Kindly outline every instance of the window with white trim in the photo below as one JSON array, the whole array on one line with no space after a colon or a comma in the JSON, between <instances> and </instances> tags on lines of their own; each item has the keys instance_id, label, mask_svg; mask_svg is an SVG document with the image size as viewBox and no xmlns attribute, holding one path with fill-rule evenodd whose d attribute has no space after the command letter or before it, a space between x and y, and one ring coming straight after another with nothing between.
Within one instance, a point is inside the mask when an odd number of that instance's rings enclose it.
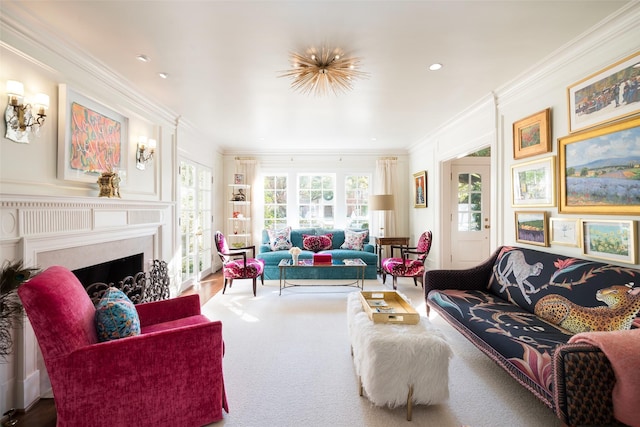
<instances>
[{"instance_id":1,"label":"window with white trim","mask_svg":"<svg viewBox=\"0 0 640 427\"><path fill-rule=\"evenodd\" d=\"M265 175L263 181L264 203L264 229L281 229L288 225L287 208L288 197L287 196L287 182L288 178L286 174L280 175Z\"/></svg>"},{"instance_id":2,"label":"window with white trim","mask_svg":"<svg viewBox=\"0 0 640 427\"><path fill-rule=\"evenodd\" d=\"M347 175L345 178L345 195L346 217L346 228L369 228L370 219L368 203L369 197L369 191L370 175Z\"/></svg>"},{"instance_id":3,"label":"window with white trim","mask_svg":"<svg viewBox=\"0 0 640 427\"><path fill-rule=\"evenodd\" d=\"M334 213L335 211L335 174L298 174L298 218L300 227L310 227L333 228L335 223Z\"/></svg>"}]
</instances>

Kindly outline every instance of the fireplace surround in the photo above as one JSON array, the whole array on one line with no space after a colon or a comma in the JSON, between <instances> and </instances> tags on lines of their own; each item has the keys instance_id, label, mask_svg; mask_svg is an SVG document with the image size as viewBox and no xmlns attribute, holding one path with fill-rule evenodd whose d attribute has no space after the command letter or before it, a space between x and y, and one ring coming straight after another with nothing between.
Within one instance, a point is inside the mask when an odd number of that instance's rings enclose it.
<instances>
[{"instance_id":1,"label":"fireplace surround","mask_svg":"<svg viewBox=\"0 0 640 427\"><path fill-rule=\"evenodd\" d=\"M142 253L143 270L148 271L154 259L167 260L172 286L179 282L172 264L174 230L171 221L174 206L170 203L151 201L130 201L119 199L18 195L0 194L0 249L3 260L22 260L25 266L45 269L54 265L62 265L72 271L111 260ZM5 364L0 366L0 406L7 408L14 407L26 409L41 397L49 394L50 386L33 332L27 320L22 328L15 331L13 357ZM171 295L177 294L177 289L171 288Z\"/></svg>"}]
</instances>

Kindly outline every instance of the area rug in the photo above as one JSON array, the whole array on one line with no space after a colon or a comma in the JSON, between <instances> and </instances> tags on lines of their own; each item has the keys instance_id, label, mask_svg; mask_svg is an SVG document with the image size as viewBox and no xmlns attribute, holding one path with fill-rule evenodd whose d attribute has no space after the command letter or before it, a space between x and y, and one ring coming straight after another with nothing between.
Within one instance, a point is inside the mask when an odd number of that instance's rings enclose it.
<instances>
[{"instance_id":1,"label":"area rug","mask_svg":"<svg viewBox=\"0 0 640 427\"><path fill-rule=\"evenodd\" d=\"M225 343L224 373L230 412L212 426L266 426L319 426L380 427L410 425L447 427L474 426L560 426L559 422L552 412L433 312L429 320L443 332L454 352L449 368L450 398L444 403L430 406L418 405L413 407L412 422L406 421L406 408L377 407L360 395L349 344L346 310L348 293L360 291L353 287L323 286L286 288L279 297L278 281L266 281L264 286L258 285L257 296L253 298L250 281L237 280L224 294L219 293L204 305L203 311L209 318L222 320ZM400 279L398 288L422 315L426 314L423 290L413 285L413 281ZM366 280L365 290L391 290L390 279L385 287L380 280ZM318 285L335 283L313 282Z\"/></svg>"}]
</instances>

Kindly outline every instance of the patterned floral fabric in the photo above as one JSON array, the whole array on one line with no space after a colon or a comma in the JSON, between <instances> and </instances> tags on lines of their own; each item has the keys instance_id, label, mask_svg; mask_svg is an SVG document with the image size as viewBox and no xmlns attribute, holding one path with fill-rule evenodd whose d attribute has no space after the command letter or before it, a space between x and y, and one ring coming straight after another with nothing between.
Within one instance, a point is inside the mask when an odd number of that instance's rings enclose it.
<instances>
[{"instance_id":1,"label":"patterned floral fabric","mask_svg":"<svg viewBox=\"0 0 640 427\"><path fill-rule=\"evenodd\" d=\"M120 290L114 287L110 287L105 292L103 296L96 306L95 321L98 339L101 342L118 339L131 336L139 335L141 331L139 318L135 306L127 296Z\"/></svg>"},{"instance_id":2,"label":"patterned floral fabric","mask_svg":"<svg viewBox=\"0 0 640 427\"><path fill-rule=\"evenodd\" d=\"M416 252L424 252L416 258L420 259L418 260L424 261L429 253L431 248L432 240L432 232L424 232L420 237L416 246Z\"/></svg>"},{"instance_id":3,"label":"patterned floral fabric","mask_svg":"<svg viewBox=\"0 0 640 427\"><path fill-rule=\"evenodd\" d=\"M332 249L333 242L332 241L333 235L329 233L330 234L318 235L313 235L303 234L303 248L310 251L314 252L318 252L322 250L328 250Z\"/></svg>"},{"instance_id":4,"label":"patterned floral fabric","mask_svg":"<svg viewBox=\"0 0 640 427\"><path fill-rule=\"evenodd\" d=\"M428 299L437 303L449 315L469 328L471 332L508 360L533 381L543 387L548 394L552 395L551 361L553 351L557 345L566 343L572 334L567 331L545 322L534 314L485 291L446 290L430 293Z\"/></svg>"},{"instance_id":5,"label":"patterned floral fabric","mask_svg":"<svg viewBox=\"0 0 640 427\"><path fill-rule=\"evenodd\" d=\"M345 239L344 243L339 247L342 249L347 249L363 251L365 241L368 236L368 231L355 231L346 229L344 233L345 233Z\"/></svg>"},{"instance_id":6,"label":"patterned floral fabric","mask_svg":"<svg viewBox=\"0 0 640 427\"><path fill-rule=\"evenodd\" d=\"M604 300L603 291L617 285L623 286L633 282L638 283L637 270L605 263L547 253L525 248L503 247L493 267L493 273L489 282L489 290L494 294L519 306L532 313L541 313L550 309L549 301L556 301L561 304L568 301L585 313L592 308L598 307L598 316L612 317L601 309L607 309L608 304ZM589 316L584 314L584 320Z\"/></svg>"},{"instance_id":7,"label":"patterned floral fabric","mask_svg":"<svg viewBox=\"0 0 640 427\"><path fill-rule=\"evenodd\" d=\"M425 271L423 262L415 259L408 259L403 263L403 258L388 258L383 260L382 267L388 274L395 276L410 277L422 275Z\"/></svg>"},{"instance_id":8,"label":"patterned floral fabric","mask_svg":"<svg viewBox=\"0 0 640 427\"><path fill-rule=\"evenodd\" d=\"M244 259L238 258L240 259L233 259L225 263L223 267L223 276L227 279L234 279L253 278L259 276L264 271L264 261L259 259L247 258L245 266Z\"/></svg>"},{"instance_id":9,"label":"patterned floral fabric","mask_svg":"<svg viewBox=\"0 0 640 427\"><path fill-rule=\"evenodd\" d=\"M425 270L424 266L424 262L430 250L432 238L432 233L428 231L421 235L414 250L416 252L421 252L417 256L411 257L405 259L396 257L383 259L382 264L382 269L389 275L403 277L411 277L422 276Z\"/></svg>"},{"instance_id":10,"label":"patterned floral fabric","mask_svg":"<svg viewBox=\"0 0 640 427\"><path fill-rule=\"evenodd\" d=\"M612 301L603 295L620 293L618 286L630 297L625 315L630 322L636 317L640 306L634 296L638 291L627 285L631 282L638 282L638 270L584 259L574 258L525 248L503 247L492 267L493 271L486 290L460 290L452 289L432 291L428 294L428 300L434 303L449 316L470 330L481 346L494 350L510 362L516 370L544 389L552 402L552 357L557 345L566 344L574 333L567 326L586 328L596 327L607 321L619 324L621 320L615 316L625 307L621 306L608 306ZM551 317L546 319L540 315L548 311Z\"/></svg>"},{"instance_id":11,"label":"patterned floral fabric","mask_svg":"<svg viewBox=\"0 0 640 427\"><path fill-rule=\"evenodd\" d=\"M291 249L293 245L291 239L291 228L292 227L288 226L284 228L279 230L267 230L269 238L269 245L272 251L285 250Z\"/></svg>"},{"instance_id":12,"label":"patterned floral fabric","mask_svg":"<svg viewBox=\"0 0 640 427\"><path fill-rule=\"evenodd\" d=\"M218 233L216 234L217 240L216 238L217 245L217 249L219 253L225 253L229 252L229 249L228 244L225 237L222 233Z\"/></svg>"}]
</instances>

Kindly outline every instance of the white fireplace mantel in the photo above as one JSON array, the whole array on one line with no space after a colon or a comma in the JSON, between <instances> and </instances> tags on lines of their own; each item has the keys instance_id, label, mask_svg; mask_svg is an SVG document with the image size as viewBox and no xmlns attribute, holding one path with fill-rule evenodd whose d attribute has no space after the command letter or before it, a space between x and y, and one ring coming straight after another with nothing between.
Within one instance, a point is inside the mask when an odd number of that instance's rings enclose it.
<instances>
[{"instance_id":1,"label":"white fireplace mantel","mask_svg":"<svg viewBox=\"0 0 640 427\"><path fill-rule=\"evenodd\" d=\"M33 196L29 195L9 195L0 193L0 251L3 260L15 261L22 260L25 266L44 269L52 265L62 265L72 270L89 266L138 253L144 253L144 267L148 268L153 259L162 259L164 254L171 254L173 203L102 198ZM23 328L16 331L13 359L6 369L0 369L0 389L3 393L1 406L27 408L47 392L48 380L38 355L38 345L30 326L27 321Z\"/></svg>"}]
</instances>

